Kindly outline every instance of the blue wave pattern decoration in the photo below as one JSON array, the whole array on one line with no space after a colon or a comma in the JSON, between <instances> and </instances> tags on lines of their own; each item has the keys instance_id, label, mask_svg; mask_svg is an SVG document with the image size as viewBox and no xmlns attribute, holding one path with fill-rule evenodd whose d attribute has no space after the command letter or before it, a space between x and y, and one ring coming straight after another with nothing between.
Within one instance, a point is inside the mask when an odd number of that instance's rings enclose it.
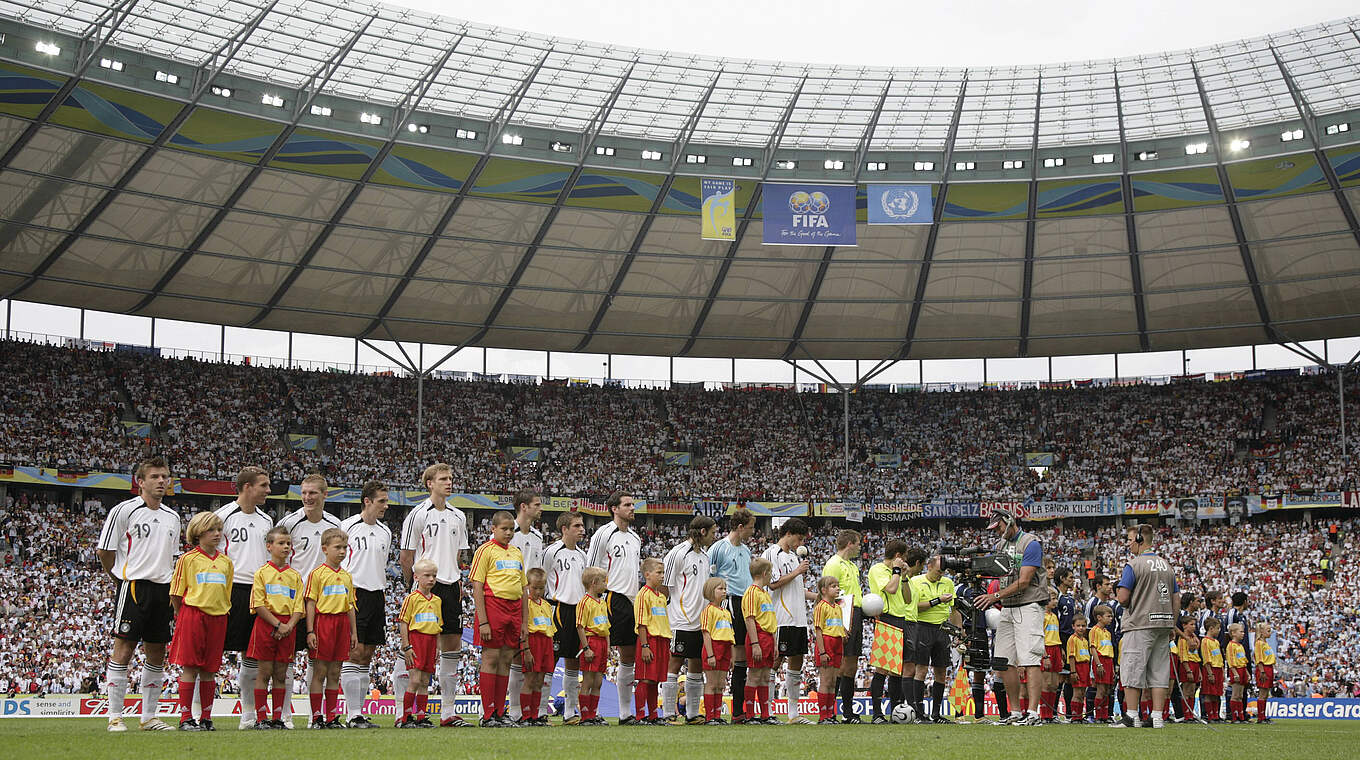
<instances>
[{"instance_id":1,"label":"blue wave pattern decoration","mask_svg":"<svg viewBox=\"0 0 1360 760\"><path fill-rule=\"evenodd\" d=\"M1154 196L1195 203L1223 203L1225 199L1222 189L1217 183L1187 182L1159 182L1135 179L1131 179L1134 198Z\"/></svg>"},{"instance_id":2,"label":"blue wave pattern decoration","mask_svg":"<svg viewBox=\"0 0 1360 760\"><path fill-rule=\"evenodd\" d=\"M1234 182L1234 190L1238 200L1247 200L1252 198L1282 194L1286 194L1305 189L1312 185L1321 185L1325 187L1327 183L1325 176L1320 166L1313 164L1280 184L1273 187L1256 188L1238 187Z\"/></svg>"},{"instance_id":3,"label":"blue wave pattern decoration","mask_svg":"<svg viewBox=\"0 0 1360 760\"><path fill-rule=\"evenodd\" d=\"M588 172L582 173L569 195L571 200L581 200L601 198L638 197L651 204L660 188L655 184L625 176L610 176ZM569 171L557 170L491 185L477 186L473 192L480 195L515 195L549 201L555 200L570 175ZM662 210L684 213L700 213L701 198L672 187L662 204Z\"/></svg>"},{"instance_id":4,"label":"blue wave pattern decoration","mask_svg":"<svg viewBox=\"0 0 1360 760\"><path fill-rule=\"evenodd\" d=\"M1338 180L1342 183L1360 181L1360 151L1349 155L1329 157Z\"/></svg>"},{"instance_id":5,"label":"blue wave pattern decoration","mask_svg":"<svg viewBox=\"0 0 1360 760\"><path fill-rule=\"evenodd\" d=\"M1122 202L1122 192L1119 181L1111 180L1044 190L1040 190L1037 196L1036 214L1056 214L1073 213L1097 209Z\"/></svg>"}]
</instances>

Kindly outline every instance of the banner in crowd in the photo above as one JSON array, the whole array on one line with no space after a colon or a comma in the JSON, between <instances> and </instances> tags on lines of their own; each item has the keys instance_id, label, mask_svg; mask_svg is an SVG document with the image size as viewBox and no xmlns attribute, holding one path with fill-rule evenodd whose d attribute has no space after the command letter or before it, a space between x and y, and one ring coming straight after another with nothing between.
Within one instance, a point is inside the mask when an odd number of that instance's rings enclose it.
<instances>
[{"instance_id":1,"label":"banner in crowd","mask_svg":"<svg viewBox=\"0 0 1360 760\"><path fill-rule=\"evenodd\" d=\"M977 518L982 516L980 502L967 497L947 496L939 496L925 503L922 510L922 516L927 519L962 519Z\"/></svg>"},{"instance_id":2,"label":"banner in crowd","mask_svg":"<svg viewBox=\"0 0 1360 760\"><path fill-rule=\"evenodd\" d=\"M1027 452L1023 454L1025 467L1053 467L1055 458L1053 453L1049 452Z\"/></svg>"},{"instance_id":3,"label":"banner in crowd","mask_svg":"<svg viewBox=\"0 0 1360 760\"><path fill-rule=\"evenodd\" d=\"M1117 497L1107 496L1096 500L1042 501L1029 502L1024 506L1025 518L1032 521L1043 521L1061 519L1114 516L1121 513Z\"/></svg>"},{"instance_id":4,"label":"banner in crowd","mask_svg":"<svg viewBox=\"0 0 1360 760\"><path fill-rule=\"evenodd\" d=\"M867 204L867 219L869 225L896 225L929 224L933 223L933 201L930 185L871 184L866 186Z\"/></svg>"},{"instance_id":5,"label":"banner in crowd","mask_svg":"<svg viewBox=\"0 0 1360 760\"><path fill-rule=\"evenodd\" d=\"M911 502L879 503L871 503L866 506L866 515L869 519L888 522L897 522L924 518L924 503L919 501Z\"/></svg>"},{"instance_id":6,"label":"banner in crowd","mask_svg":"<svg viewBox=\"0 0 1360 760\"><path fill-rule=\"evenodd\" d=\"M316 451L319 447L318 435L289 433L287 436L291 449L298 450Z\"/></svg>"},{"instance_id":7,"label":"banner in crowd","mask_svg":"<svg viewBox=\"0 0 1360 760\"><path fill-rule=\"evenodd\" d=\"M542 448L534 446L508 446L508 452L513 462L539 462L542 458Z\"/></svg>"},{"instance_id":8,"label":"banner in crowd","mask_svg":"<svg viewBox=\"0 0 1360 760\"><path fill-rule=\"evenodd\" d=\"M734 241L736 221L735 190L735 180L700 178L701 198L701 239L708 240Z\"/></svg>"},{"instance_id":9,"label":"banner in crowd","mask_svg":"<svg viewBox=\"0 0 1360 760\"><path fill-rule=\"evenodd\" d=\"M810 513L810 505L806 502L768 502L748 501L744 502L716 500L699 500L694 502L692 512L696 515L706 515L716 520L732 514L740 505L757 517L807 517Z\"/></svg>"},{"instance_id":10,"label":"banner in crowd","mask_svg":"<svg viewBox=\"0 0 1360 760\"><path fill-rule=\"evenodd\" d=\"M692 466L692 453L687 451L665 451L663 454L664 461L667 466Z\"/></svg>"},{"instance_id":11,"label":"banner in crowd","mask_svg":"<svg viewBox=\"0 0 1360 760\"><path fill-rule=\"evenodd\" d=\"M1160 516L1173 517L1177 516L1177 507L1178 499L1171 497L1156 498L1122 497L1123 506L1122 513L1126 515L1139 516Z\"/></svg>"},{"instance_id":12,"label":"banner in crowd","mask_svg":"<svg viewBox=\"0 0 1360 760\"><path fill-rule=\"evenodd\" d=\"M142 422L122 421L125 435L138 438L146 438L152 436L152 427L150 423Z\"/></svg>"},{"instance_id":13,"label":"banner in crowd","mask_svg":"<svg viewBox=\"0 0 1360 760\"><path fill-rule=\"evenodd\" d=\"M902 456L899 454L875 454L873 457L876 467L883 468L899 468L902 463Z\"/></svg>"},{"instance_id":14,"label":"banner in crowd","mask_svg":"<svg viewBox=\"0 0 1360 760\"><path fill-rule=\"evenodd\" d=\"M849 185L787 184L765 183L763 187L762 208L763 234L762 243L768 245L856 246L856 187Z\"/></svg>"},{"instance_id":15,"label":"banner in crowd","mask_svg":"<svg viewBox=\"0 0 1360 760\"><path fill-rule=\"evenodd\" d=\"M1254 495L1248 498L1251 514L1280 510L1320 508L1334 508L1349 506L1342 492L1330 491L1316 491L1311 493L1274 493L1268 492L1258 496Z\"/></svg>"},{"instance_id":16,"label":"banner in crowd","mask_svg":"<svg viewBox=\"0 0 1360 760\"><path fill-rule=\"evenodd\" d=\"M844 505L844 516L847 521L853 523L863 523L865 518L865 505L861 502L856 501L854 502L846 502Z\"/></svg>"}]
</instances>

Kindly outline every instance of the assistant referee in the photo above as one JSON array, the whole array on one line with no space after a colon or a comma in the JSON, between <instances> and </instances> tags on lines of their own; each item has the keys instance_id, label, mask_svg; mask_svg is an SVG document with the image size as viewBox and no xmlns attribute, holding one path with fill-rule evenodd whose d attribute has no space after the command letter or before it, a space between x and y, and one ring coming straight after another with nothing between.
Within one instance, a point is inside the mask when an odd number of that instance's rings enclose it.
<instances>
[{"instance_id":1,"label":"assistant referee","mask_svg":"<svg viewBox=\"0 0 1360 760\"><path fill-rule=\"evenodd\" d=\"M917 612L916 634L911 660L914 665L914 677L908 687L917 715L922 717L926 715L923 705L926 676L933 666L934 680L931 692L930 721L946 724L955 722L944 715L943 704L951 657L949 636L941 626L953 616L955 585L952 579L942 574L942 557L936 555L929 560L926 572L909 579L912 603ZM956 626L962 621L955 615Z\"/></svg>"}]
</instances>

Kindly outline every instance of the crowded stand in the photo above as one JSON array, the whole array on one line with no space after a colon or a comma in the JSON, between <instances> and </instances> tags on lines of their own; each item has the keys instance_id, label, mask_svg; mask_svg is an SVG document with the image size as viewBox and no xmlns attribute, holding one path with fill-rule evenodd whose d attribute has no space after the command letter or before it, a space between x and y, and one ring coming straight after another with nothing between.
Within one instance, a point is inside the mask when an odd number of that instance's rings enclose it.
<instances>
[{"instance_id":1,"label":"crowded stand","mask_svg":"<svg viewBox=\"0 0 1360 760\"><path fill-rule=\"evenodd\" d=\"M423 384L423 434L417 442L417 387L413 378L265 368L0 341L0 361L12 375L0 392L0 463L121 472L147 448L166 454L182 477L231 480L239 461L256 461L279 479L297 482L306 472L322 472L336 485L355 487L370 478L413 490L432 451L448 457L457 493L506 493L528 486L552 495L600 497L622 487L647 500L752 499L779 501L900 501L949 494L995 499L1086 499L1108 494L1151 498L1203 493L1267 493L1292 489L1347 490L1357 481L1354 461L1341 456L1332 376L1304 374L1286 378L1033 390L892 393L865 389L850 404L850 467L845 467L841 401L836 395L775 390L655 389L429 379ZM1024 452L1049 452L1055 461L1042 474L1021 464ZM692 453L691 466L664 465L666 450ZM316 448L291 448L289 434L316 435ZM523 461L507 452L512 445L538 448L541 456ZM150 438L128 435L122 422L150 423ZM899 455L900 466L878 466L877 455Z\"/></svg>"}]
</instances>

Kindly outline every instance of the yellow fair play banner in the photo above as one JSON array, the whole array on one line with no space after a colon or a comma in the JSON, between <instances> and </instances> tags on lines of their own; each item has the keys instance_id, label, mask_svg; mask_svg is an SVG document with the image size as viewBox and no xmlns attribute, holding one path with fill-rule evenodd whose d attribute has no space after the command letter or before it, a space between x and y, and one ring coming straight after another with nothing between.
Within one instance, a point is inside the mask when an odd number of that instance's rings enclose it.
<instances>
[{"instance_id":1,"label":"yellow fair play banner","mask_svg":"<svg viewBox=\"0 0 1360 760\"><path fill-rule=\"evenodd\" d=\"M705 240L718 240L731 241L735 240L735 181L730 179L706 179L701 179L701 237Z\"/></svg>"}]
</instances>

